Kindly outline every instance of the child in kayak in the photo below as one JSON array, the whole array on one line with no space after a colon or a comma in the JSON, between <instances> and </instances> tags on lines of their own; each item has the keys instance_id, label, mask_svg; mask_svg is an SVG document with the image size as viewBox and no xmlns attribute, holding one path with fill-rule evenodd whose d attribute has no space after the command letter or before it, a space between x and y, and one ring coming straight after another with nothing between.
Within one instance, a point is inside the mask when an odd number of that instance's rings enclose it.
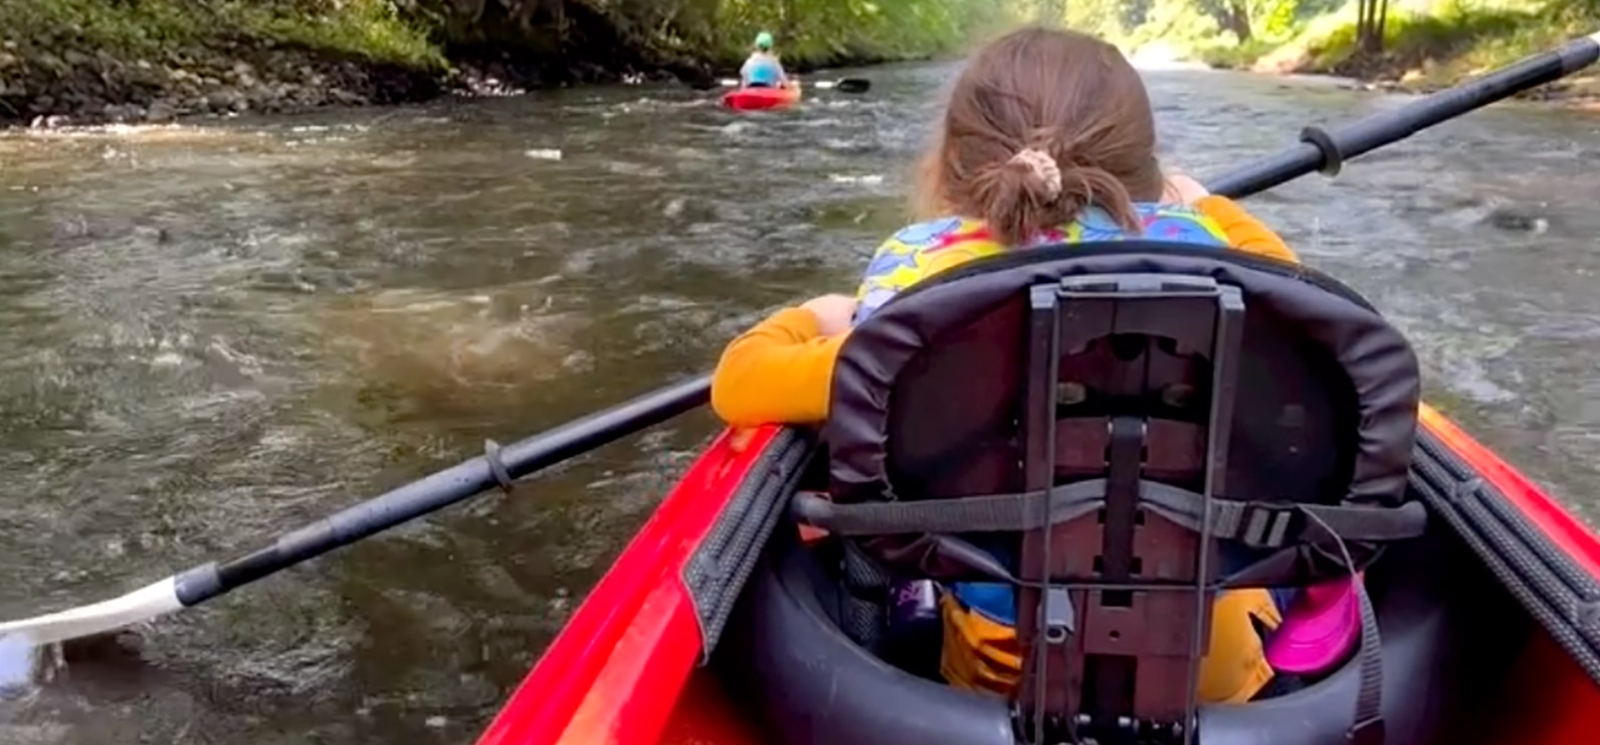
<instances>
[{"instance_id":1,"label":"child in kayak","mask_svg":"<svg viewBox=\"0 0 1600 745\"><path fill-rule=\"evenodd\" d=\"M754 49L740 69L741 87L785 87L788 83L788 78L776 55L772 51L774 40L770 33L763 31L758 34L754 43Z\"/></svg>"},{"instance_id":2,"label":"child in kayak","mask_svg":"<svg viewBox=\"0 0 1600 745\"><path fill-rule=\"evenodd\" d=\"M1044 244L1114 241L1144 237L1241 251L1289 262L1298 261L1280 238L1228 198L1210 194L1190 178L1164 175L1156 159L1153 113L1140 77L1114 46L1080 33L1035 28L1012 32L977 52L955 84L937 140L927 154L916 185L918 210L927 220L897 232L878 249L855 296L827 295L775 313L728 345L712 378L712 406L722 419L737 427L773 423L812 424L827 418L833 365L847 332L896 294L929 277L975 259ZM942 605L947 629L942 670L952 685L1007 693L1018 678L1013 587L986 583L954 583ZM1270 631L1281 626L1283 605L1264 589L1221 592L1215 605L1209 652L1202 662L1199 695L1203 702L1243 703L1256 695L1275 677L1255 623Z\"/></svg>"}]
</instances>

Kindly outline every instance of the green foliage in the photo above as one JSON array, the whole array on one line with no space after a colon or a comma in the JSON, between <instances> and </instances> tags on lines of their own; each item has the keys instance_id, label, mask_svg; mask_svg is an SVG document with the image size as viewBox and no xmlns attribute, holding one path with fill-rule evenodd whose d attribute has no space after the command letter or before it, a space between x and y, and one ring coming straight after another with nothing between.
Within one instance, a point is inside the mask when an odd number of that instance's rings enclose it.
<instances>
[{"instance_id":1,"label":"green foliage","mask_svg":"<svg viewBox=\"0 0 1600 745\"><path fill-rule=\"evenodd\" d=\"M1417 70L1426 76L1447 79L1509 62L1514 59L1557 44L1573 36L1591 31L1597 17L1595 8L1586 2L1523 2L1471 2L1464 0L1441 0L1422 7L1392 9L1384 28L1383 57L1364 62L1392 70ZM1312 52L1311 65L1318 70L1332 70L1356 62L1356 42L1353 18L1306 38L1305 47Z\"/></svg>"},{"instance_id":2,"label":"green foliage","mask_svg":"<svg viewBox=\"0 0 1600 745\"><path fill-rule=\"evenodd\" d=\"M1040 4L1024 0L796 0L757 2L750 0L702 0L695 16L697 28L710 31L702 37L717 59L725 64L741 60L748 52L750 41L762 29L777 35L779 51L786 60L809 64L824 64L848 60L908 58L954 50L971 39L1026 20Z\"/></svg>"},{"instance_id":3,"label":"green foliage","mask_svg":"<svg viewBox=\"0 0 1600 745\"><path fill-rule=\"evenodd\" d=\"M54 42L85 42L94 49L138 56L155 56L187 46L233 40L263 39L374 60L423 67L443 66L443 59L423 33L401 18L394 4L383 0L0 0L0 35L16 43L49 47Z\"/></svg>"},{"instance_id":4,"label":"green foliage","mask_svg":"<svg viewBox=\"0 0 1600 745\"><path fill-rule=\"evenodd\" d=\"M1182 56L1225 67L1247 67L1269 55L1290 61L1288 67L1307 71L1337 71L1364 74L1387 74L1416 70L1432 82L1446 82L1552 46L1600 26L1600 0L1389 0L1382 53L1376 58L1358 58L1356 46L1356 0L1082 0L1070 3L1062 16L1069 26L1098 33L1129 49L1158 44Z\"/></svg>"},{"instance_id":5,"label":"green foliage","mask_svg":"<svg viewBox=\"0 0 1600 745\"><path fill-rule=\"evenodd\" d=\"M1354 0L0 0L0 37L43 54L69 48L151 59L190 47L265 41L423 70L443 70L457 48L483 48L519 59L580 59L591 62L711 61L726 67L738 64L758 30L771 31L786 62L804 66L917 57L955 51L1025 21L1058 23L1099 34L1130 49L1157 43L1179 54L1226 66L1246 66L1265 55L1287 53L1301 70L1411 70L1447 77L1494 65L1600 25L1600 0L1391 0L1381 59L1355 59Z\"/></svg>"},{"instance_id":6,"label":"green foliage","mask_svg":"<svg viewBox=\"0 0 1600 745\"><path fill-rule=\"evenodd\" d=\"M0 36L47 52L58 36L81 47L138 57L157 57L190 46L267 41L422 69L443 69L452 50L500 51L520 59L582 59L593 62L707 60L730 66L741 60L758 30L776 34L784 58L804 65L906 58L956 50L973 38L1036 17L1059 18L1062 0L0 0Z\"/></svg>"}]
</instances>

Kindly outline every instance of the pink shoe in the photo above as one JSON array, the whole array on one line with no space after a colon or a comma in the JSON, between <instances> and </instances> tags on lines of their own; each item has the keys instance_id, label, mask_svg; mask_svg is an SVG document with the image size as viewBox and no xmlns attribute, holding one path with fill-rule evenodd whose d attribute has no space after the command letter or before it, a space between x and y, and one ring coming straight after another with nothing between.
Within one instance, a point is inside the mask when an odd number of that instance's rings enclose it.
<instances>
[{"instance_id":1,"label":"pink shoe","mask_svg":"<svg viewBox=\"0 0 1600 745\"><path fill-rule=\"evenodd\" d=\"M1346 577L1305 588L1286 613L1283 621L1266 646L1266 659L1275 670L1286 674L1315 676L1330 672L1353 652L1360 639L1360 603L1356 583L1362 577L1358 574L1356 580Z\"/></svg>"}]
</instances>

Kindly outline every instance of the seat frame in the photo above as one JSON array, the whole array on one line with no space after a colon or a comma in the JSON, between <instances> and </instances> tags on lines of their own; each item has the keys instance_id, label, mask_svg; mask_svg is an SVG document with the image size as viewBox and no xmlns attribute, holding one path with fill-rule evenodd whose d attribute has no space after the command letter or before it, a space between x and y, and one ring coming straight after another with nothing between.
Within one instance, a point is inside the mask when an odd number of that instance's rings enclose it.
<instances>
[{"instance_id":1,"label":"seat frame","mask_svg":"<svg viewBox=\"0 0 1600 745\"><path fill-rule=\"evenodd\" d=\"M1121 274L1070 277L1029 287L1022 431L1025 491L1040 493L1040 510L1048 510L1046 494L1059 483L1093 474L1105 476L1104 508L1022 534L1017 630L1026 659L1019 703L1022 728L1038 743L1089 738L1107 743L1183 732L1195 721L1199 664L1209 632L1219 556L1204 520L1199 534L1140 506L1140 490L1152 422L1183 410L1203 409L1203 422L1176 423L1200 448L1179 448L1160 470L1180 486L1196 486L1207 512L1212 494L1224 488L1230 422L1233 414L1245 307L1241 291L1209 277L1156 274ZM1096 344L1114 347L1111 355L1100 354L1094 381L1063 380L1063 356L1086 353ZM1057 439L1087 429L1105 429L1105 447L1058 447ZM1105 408L1104 416L1082 416L1085 408ZM1075 418L1065 432L1062 418ZM1197 357L1207 364L1186 364Z\"/></svg>"}]
</instances>

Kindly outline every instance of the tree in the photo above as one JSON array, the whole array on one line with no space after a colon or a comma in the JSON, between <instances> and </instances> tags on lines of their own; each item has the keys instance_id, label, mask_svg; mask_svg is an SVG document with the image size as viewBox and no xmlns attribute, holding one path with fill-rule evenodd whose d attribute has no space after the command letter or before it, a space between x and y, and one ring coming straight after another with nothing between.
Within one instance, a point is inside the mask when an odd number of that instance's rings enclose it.
<instances>
[{"instance_id":1,"label":"tree","mask_svg":"<svg viewBox=\"0 0 1600 745\"><path fill-rule=\"evenodd\" d=\"M1358 0L1358 14L1356 28L1357 49L1361 55L1378 55L1383 48L1388 5L1388 0Z\"/></svg>"},{"instance_id":2,"label":"tree","mask_svg":"<svg viewBox=\"0 0 1600 745\"><path fill-rule=\"evenodd\" d=\"M1213 18L1221 30L1232 32L1241 44L1252 39L1251 13L1246 0L1199 0L1199 8Z\"/></svg>"}]
</instances>

